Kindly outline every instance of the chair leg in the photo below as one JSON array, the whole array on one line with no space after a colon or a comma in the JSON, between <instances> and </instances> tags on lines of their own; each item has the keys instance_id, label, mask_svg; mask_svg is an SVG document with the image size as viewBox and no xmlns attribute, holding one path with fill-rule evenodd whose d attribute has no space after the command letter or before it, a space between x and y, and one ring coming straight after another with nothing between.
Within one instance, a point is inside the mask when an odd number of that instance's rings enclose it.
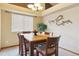
<instances>
[{"instance_id":1,"label":"chair leg","mask_svg":"<svg viewBox=\"0 0 79 59\"><path fill-rule=\"evenodd\" d=\"M24 44L25 56L27 56L27 45L25 44L27 44L25 40L24 39Z\"/></svg>"},{"instance_id":2,"label":"chair leg","mask_svg":"<svg viewBox=\"0 0 79 59\"><path fill-rule=\"evenodd\" d=\"M20 54L20 44L19 46L19 56Z\"/></svg>"},{"instance_id":3,"label":"chair leg","mask_svg":"<svg viewBox=\"0 0 79 59\"><path fill-rule=\"evenodd\" d=\"M55 56L58 56L58 53L56 51Z\"/></svg>"},{"instance_id":4,"label":"chair leg","mask_svg":"<svg viewBox=\"0 0 79 59\"><path fill-rule=\"evenodd\" d=\"M25 56L27 56L27 51L25 51Z\"/></svg>"},{"instance_id":5,"label":"chair leg","mask_svg":"<svg viewBox=\"0 0 79 59\"><path fill-rule=\"evenodd\" d=\"M36 49L36 56L39 56L39 53Z\"/></svg>"},{"instance_id":6,"label":"chair leg","mask_svg":"<svg viewBox=\"0 0 79 59\"><path fill-rule=\"evenodd\" d=\"M19 55L22 55L22 52L21 45L19 45Z\"/></svg>"},{"instance_id":7,"label":"chair leg","mask_svg":"<svg viewBox=\"0 0 79 59\"><path fill-rule=\"evenodd\" d=\"M21 55L21 45L19 41L19 55Z\"/></svg>"},{"instance_id":8,"label":"chair leg","mask_svg":"<svg viewBox=\"0 0 79 59\"><path fill-rule=\"evenodd\" d=\"M58 46L56 46L55 55L56 56L58 56Z\"/></svg>"},{"instance_id":9,"label":"chair leg","mask_svg":"<svg viewBox=\"0 0 79 59\"><path fill-rule=\"evenodd\" d=\"M20 48L21 56L23 56L23 46L22 44Z\"/></svg>"}]
</instances>

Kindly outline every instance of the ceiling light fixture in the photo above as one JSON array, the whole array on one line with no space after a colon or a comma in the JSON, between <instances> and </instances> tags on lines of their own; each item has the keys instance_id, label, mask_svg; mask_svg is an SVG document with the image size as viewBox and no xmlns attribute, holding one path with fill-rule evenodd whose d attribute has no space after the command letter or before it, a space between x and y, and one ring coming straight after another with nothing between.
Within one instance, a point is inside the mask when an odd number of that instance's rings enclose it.
<instances>
[{"instance_id":1,"label":"ceiling light fixture","mask_svg":"<svg viewBox=\"0 0 79 59\"><path fill-rule=\"evenodd\" d=\"M35 11L43 10L43 8L40 3L35 3L33 4L28 4L27 7Z\"/></svg>"}]
</instances>

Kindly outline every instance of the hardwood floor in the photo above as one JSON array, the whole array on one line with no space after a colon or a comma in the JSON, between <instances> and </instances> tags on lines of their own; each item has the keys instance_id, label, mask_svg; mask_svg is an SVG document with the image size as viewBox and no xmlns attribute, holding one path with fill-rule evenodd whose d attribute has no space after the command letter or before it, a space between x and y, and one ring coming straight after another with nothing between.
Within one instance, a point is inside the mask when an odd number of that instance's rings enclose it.
<instances>
[{"instance_id":1,"label":"hardwood floor","mask_svg":"<svg viewBox=\"0 0 79 59\"><path fill-rule=\"evenodd\" d=\"M7 48L0 51L0 56L19 56L18 46L15 47ZM59 48L59 56L79 56L77 55L72 53L63 49ZM29 57L29 54L28 55ZM40 54L40 56L41 56L41 55Z\"/></svg>"}]
</instances>

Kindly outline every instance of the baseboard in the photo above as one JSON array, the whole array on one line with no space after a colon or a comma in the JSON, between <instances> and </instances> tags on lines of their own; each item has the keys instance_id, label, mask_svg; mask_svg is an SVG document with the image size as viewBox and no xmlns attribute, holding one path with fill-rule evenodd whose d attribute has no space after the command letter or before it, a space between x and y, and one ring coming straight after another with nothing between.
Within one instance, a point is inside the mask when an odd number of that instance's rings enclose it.
<instances>
[{"instance_id":1,"label":"baseboard","mask_svg":"<svg viewBox=\"0 0 79 59\"><path fill-rule=\"evenodd\" d=\"M1 50L13 47L18 46L20 45L11 45L13 46L2 47Z\"/></svg>"},{"instance_id":2,"label":"baseboard","mask_svg":"<svg viewBox=\"0 0 79 59\"><path fill-rule=\"evenodd\" d=\"M74 54L79 55L79 53L74 52L68 49L62 47L58 47L65 50Z\"/></svg>"}]
</instances>

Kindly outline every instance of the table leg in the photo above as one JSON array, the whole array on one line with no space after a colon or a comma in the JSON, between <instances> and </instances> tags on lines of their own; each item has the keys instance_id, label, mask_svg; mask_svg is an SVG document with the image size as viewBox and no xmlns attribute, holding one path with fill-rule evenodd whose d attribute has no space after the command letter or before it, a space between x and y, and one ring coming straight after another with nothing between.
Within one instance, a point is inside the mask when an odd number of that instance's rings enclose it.
<instances>
[{"instance_id":1,"label":"table leg","mask_svg":"<svg viewBox=\"0 0 79 59\"><path fill-rule=\"evenodd\" d=\"M22 43L20 48L21 54L22 57L23 55L23 45Z\"/></svg>"}]
</instances>

